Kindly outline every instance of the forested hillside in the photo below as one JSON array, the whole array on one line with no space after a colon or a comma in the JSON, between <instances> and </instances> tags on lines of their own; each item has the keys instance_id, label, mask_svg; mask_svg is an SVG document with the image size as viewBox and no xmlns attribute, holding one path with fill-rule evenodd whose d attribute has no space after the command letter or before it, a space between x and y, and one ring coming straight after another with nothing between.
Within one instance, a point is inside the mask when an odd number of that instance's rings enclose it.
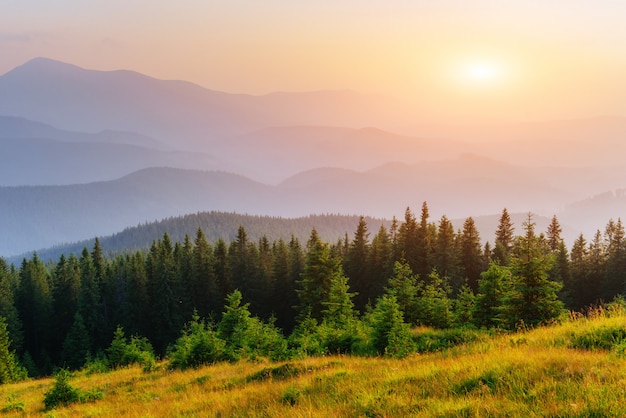
<instances>
[{"instance_id":1,"label":"forested hillside","mask_svg":"<svg viewBox=\"0 0 626 418\"><path fill-rule=\"evenodd\" d=\"M264 236L271 241L283 240L288 241L292 236L305 243L314 227L323 241L334 242L345 238L346 234L351 234L359 223L359 215L341 215L337 214L313 215L297 218L287 218L212 211L202 212L167 218L159 221L149 222L127 228L113 235L98 237L104 254L108 256L140 250L145 251L149 249L153 241L160 239L166 232L174 243L183 242L186 236L194 236L199 228L203 230L207 240L211 242L221 239L228 244L236 239L238 227L243 226L249 239L256 242ZM79 254L84 247L91 248L95 242L91 239L44 249L37 250L38 257L43 261L56 260L63 254L68 255L72 253ZM365 221L373 227L390 226L392 221L366 217ZM6 258L10 261L19 264L23 257L29 258L33 253L28 253L22 256Z\"/></svg>"},{"instance_id":2,"label":"forested hillside","mask_svg":"<svg viewBox=\"0 0 626 418\"><path fill-rule=\"evenodd\" d=\"M354 231L336 242L324 242L313 226L305 243L293 235L288 239L251 238L244 226L237 227L235 239L228 244L221 238L209 241L202 227L176 244L166 231L149 249L106 257L98 239L91 249L84 248L80 254L63 255L48 268L36 254L15 267L3 261L0 270L0 316L6 318L11 347L31 375L49 374L57 366L78 368L108 352L114 335L132 335L138 345L161 356L171 355L194 342L193 330L210 339L216 352L200 362L209 362L258 355L281 358L299 353L308 355L335 352L404 355L415 349L407 333L409 325L424 325L444 329L466 326L511 329L520 325L535 326L559 320L565 308L580 310L592 304L610 300L624 291L626 280L626 238L621 220L613 221L588 241L582 234L569 251L560 235L561 229L556 216L545 232L537 231L530 213L523 225L514 225L506 209L502 211L497 232L491 241L482 246L473 218L467 218L461 231L455 232L446 216L432 222L425 202L418 218L408 207L403 220L387 226L376 223L371 230L365 219L360 217ZM271 222L270 218L259 218L259 222Z\"/></svg>"}]
</instances>

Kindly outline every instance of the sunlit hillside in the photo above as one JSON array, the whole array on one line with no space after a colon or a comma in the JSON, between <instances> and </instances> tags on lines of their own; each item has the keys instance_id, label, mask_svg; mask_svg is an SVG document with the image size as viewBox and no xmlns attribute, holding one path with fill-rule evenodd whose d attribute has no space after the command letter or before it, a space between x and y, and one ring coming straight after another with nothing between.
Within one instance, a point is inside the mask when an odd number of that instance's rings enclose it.
<instances>
[{"instance_id":1,"label":"sunlit hillside","mask_svg":"<svg viewBox=\"0 0 626 418\"><path fill-rule=\"evenodd\" d=\"M626 315L621 312L601 312L588 318L578 318L559 325L514 333L491 336L484 335L476 341L433 353L415 354L403 359L363 358L344 356L332 356L273 363L260 359L256 362L223 363L184 372L168 370L166 362L160 363L156 370L149 372L133 367L103 374L86 371L78 372L70 378L70 384L82 390L101 392L102 399L87 403L78 403L48 411L44 411L43 396L54 384L54 379L33 380L0 386L0 406L5 417L47 415L58 417L81 416L151 417L162 416L235 416L293 417L360 416L374 417L415 416L619 416L624 413L626 375L625 344L622 339L626 333ZM414 329L415 336L432 330Z\"/></svg>"}]
</instances>

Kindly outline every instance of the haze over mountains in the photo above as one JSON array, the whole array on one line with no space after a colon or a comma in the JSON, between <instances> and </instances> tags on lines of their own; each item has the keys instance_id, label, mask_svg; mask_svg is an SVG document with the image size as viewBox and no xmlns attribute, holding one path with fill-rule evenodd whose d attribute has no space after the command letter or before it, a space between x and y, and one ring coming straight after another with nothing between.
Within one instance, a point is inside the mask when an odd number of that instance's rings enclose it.
<instances>
[{"instance_id":1,"label":"haze over mountains","mask_svg":"<svg viewBox=\"0 0 626 418\"><path fill-rule=\"evenodd\" d=\"M498 214L505 206L511 212L532 212L549 217L556 214L573 236L582 231L589 236L609 220L626 214L626 195L618 190L626 188L626 120L606 117L572 121L531 122L488 126L448 125L419 125L419 115L391 100L345 91L270 94L262 96L238 95L212 91L184 81L162 81L130 71L103 72L84 69L40 57L0 76L0 256L12 255L57 244L111 234L139 223L201 211L219 210L262 215L296 217L319 213L363 214L386 219L402 215L407 205L416 210L427 200L434 222L444 213L450 218Z\"/></svg>"}]
</instances>

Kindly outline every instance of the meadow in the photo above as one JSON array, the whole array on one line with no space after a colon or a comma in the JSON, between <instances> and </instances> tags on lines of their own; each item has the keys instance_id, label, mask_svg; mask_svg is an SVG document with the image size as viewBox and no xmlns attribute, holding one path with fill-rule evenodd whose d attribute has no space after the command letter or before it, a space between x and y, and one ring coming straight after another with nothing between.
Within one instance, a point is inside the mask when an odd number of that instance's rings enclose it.
<instances>
[{"instance_id":1,"label":"meadow","mask_svg":"<svg viewBox=\"0 0 626 418\"><path fill-rule=\"evenodd\" d=\"M83 391L100 391L102 399L44 410L43 398L55 383L54 377L0 386L0 408L2 416L99 417L176 417L209 416L318 417L337 416L354 417L441 416L445 417L536 416L624 416L626 410L626 313L621 312L596 312L588 317L577 316L561 324L503 334L481 333L479 338L437 351L411 355L402 359L332 356L314 357L284 362L254 361L226 362L185 371L171 371L165 362L159 363L154 371L147 372L137 365L101 374L88 368L70 375L70 385ZM417 327L412 332L416 335L441 332Z\"/></svg>"}]
</instances>

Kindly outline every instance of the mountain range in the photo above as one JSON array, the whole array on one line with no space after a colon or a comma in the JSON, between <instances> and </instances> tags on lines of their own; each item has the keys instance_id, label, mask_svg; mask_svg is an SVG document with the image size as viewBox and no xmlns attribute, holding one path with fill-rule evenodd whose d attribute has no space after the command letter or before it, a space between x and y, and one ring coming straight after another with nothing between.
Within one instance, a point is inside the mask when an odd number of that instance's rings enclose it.
<instances>
[{"instance_id":1,"label":"mountain range","mask_svg":"<svg viewBox=\"0 0 626 418\"><path fill-rule=\"evenodd\" d=\"M626 154L626 119L604 117L570 121L547 121L490 125L419 125L411 109L389 99L345 91L278 93L256 96L216 92L188 82L159 80L131 71L94 71L40 57L0 76L0 257L110 234L139 223L204 211L221 211L284 217L297 217L326 213L371 216L388 219L402 216L407 206L417 209L427 200L434 220L445 213L450 218L499 214L505 206L510 212L532 212L549 217L556 214L572 236L582 232L589 235L626 211L626 166L622 156Z\"/></svg>"}]
</instances>

